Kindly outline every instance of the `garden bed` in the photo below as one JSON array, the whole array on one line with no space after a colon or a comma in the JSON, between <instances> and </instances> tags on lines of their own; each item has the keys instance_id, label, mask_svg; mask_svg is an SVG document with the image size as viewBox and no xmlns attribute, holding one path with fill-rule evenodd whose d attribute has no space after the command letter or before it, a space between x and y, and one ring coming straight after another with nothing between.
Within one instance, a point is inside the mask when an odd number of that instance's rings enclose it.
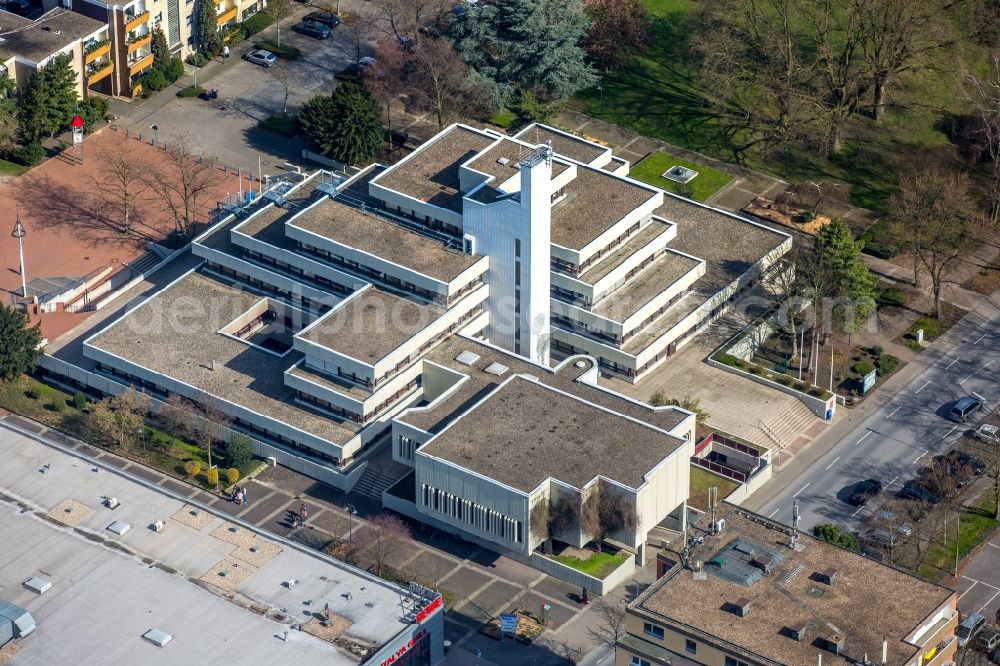
<instances>
[{"instance_id":1,"label":"garden bed","mask_svg":"<svg viewBox=\"0 0 1000 666\"><path fill-rule=\"evenodd\" d=\"M517 616L517 625L514 638L519 642L527 645L532 643L544 631L545 626L537 616L526 610L519 609L514 612ZM501 640L499 618L494 618L480 627L479 632L497 640Z\"/></svg>"},{"instance_id":2,"label":"garden bed","mask_svg":"<svg viewBox=\"0 0 1000 666\"><path fill-rule=\"evenodd\" d=\"M942 316L940 320L926 315L922 316L910 326L906 333L901 336L899 342L916 351L921 351L924 347L916 340L916 331L920 329L924 331L923 339L926 344L932 342L945 333L966 314L966 310L948 303L942 303Z\"/></svg>"},{"instance_id":3,"label":"garden bed","mask_svg":"<svg viewBox=\"0 0 1000 666\"><path fill-rule=\"evenodd\" d=\"M771 201L763 197L757 197L743 208L744 212L774 223L811 235L816 235L820 229L830 223L831 219L827 216L814 214L810 211L799 208L790 208L786 211L781 210Z\"/></svg>"},{"instance_id":4,"label":"garden bed","mask_svg":"<svg viewBox=\"0 0 1000 666\"><path fill-rule=\"evenodd\" d=\"M628 176L662 189L703 202L731 181L732 177L725 173L691 161L676 157L665 152L657 151L650 154L631 168ZM675 166L681 166L699 172L690 182L683 184L663 177L662 173Z\"/></svg>"},{"instance_id":5,"label":"garden bed","mask_svg":"<svg viewBox=\"0 0 1000 666\"><path fill-rule=\"evenodd\" d=\"M690 487L688 505L697 509L708 510L708 488L715 486L718 490L718 502L723 500L739 487L739 483L712 473L702 467L692 464L690 468Z\"/></svg>"},{"instance_id":6,"label":"garden bed","mask_svg":"<svg viewBox=\"0 0 1000 666\"><path fill-rule=\"evenodd\" d=\"M630 556L626 553L613 554L601 552L593 553L590 557L583 559L570 555L555 555L545 556L554 561L577 570L585 574L602 580L614 571Z\"/></svg>"}]
</instances>

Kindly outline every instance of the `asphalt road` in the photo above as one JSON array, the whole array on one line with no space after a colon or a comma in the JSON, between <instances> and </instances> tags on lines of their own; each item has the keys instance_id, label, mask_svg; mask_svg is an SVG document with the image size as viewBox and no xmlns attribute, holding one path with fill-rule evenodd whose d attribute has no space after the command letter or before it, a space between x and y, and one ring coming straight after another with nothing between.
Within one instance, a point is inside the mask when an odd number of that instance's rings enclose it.
<instances>
[{"instance_id":1,"label":"asphalt road","mask_svg":"<svg viewBox=\"0 0 1000 666\"><path fill-rule=\"evenodd\" d=\"M952 401L975 392L985 398L987 410L1000 405L1000 311L993 309L987 316L971 312L913 362L926 364L926 368L900 388L881 406L807 467L796 466L794 459L772 482L779 490L747 504L750 509L784 523L791 524L793 503L798 502L800 513L799 529L807 530L818 523L835 522L853 532L879 502L875 501L860 509L847 503L847 498L856 483L867 478L880 479L886 487L885 494L894 493L935 455L949 450L965 430L975 428L979 415L963 426L952 422L945 417Z\"/></svg>"}]
</instances>

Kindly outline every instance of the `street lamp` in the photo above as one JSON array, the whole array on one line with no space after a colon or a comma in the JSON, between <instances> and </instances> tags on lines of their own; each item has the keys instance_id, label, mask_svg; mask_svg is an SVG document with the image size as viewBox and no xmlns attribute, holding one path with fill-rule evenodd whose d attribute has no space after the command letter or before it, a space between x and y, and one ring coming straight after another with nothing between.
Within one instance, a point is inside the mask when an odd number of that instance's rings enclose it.
<instances>
[{"instance_id":1,"label":"street lamp","mask_svg":"<svg viewBox=\"0 0 1000 666\"><path fill-rule=\"evenodd\" d=\"M353 504L347 503L344 508L348 511L349 523L349 541L353 542L353 516L357 514L357 510Z\"/></svg>"},{"instance_id":2,"label":"street lamp","mask_svg":"<svg viewBox=\"0 0 1000 666\"><path fill-rule=\"evenodd\" d=\"M19 218L19 207L17 207L15 224L11 233L12 237L17 238L19 246L19 261L20 259L19 269L22 285L22 297L27 298L24 260L23 245L23 239L26 235L26 231Z\"/></svg>"}]
</instances>

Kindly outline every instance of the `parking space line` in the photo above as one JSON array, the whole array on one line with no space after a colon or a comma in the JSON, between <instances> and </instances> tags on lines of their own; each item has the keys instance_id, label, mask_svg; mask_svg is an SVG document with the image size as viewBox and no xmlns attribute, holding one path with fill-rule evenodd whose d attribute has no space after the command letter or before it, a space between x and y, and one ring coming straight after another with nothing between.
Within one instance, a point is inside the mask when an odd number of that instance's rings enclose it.
<instances>
[{"instance_id":1,"label":"parking space line","mask_svg":"<svg viewBox=\"0 0 1000 666\"><path fill-rule=\"evenodd\" d=\"M956 357L953 361L946 366L946 370L947 369L951 367L957 362L961 359L958 357Z\"/></svg>"},{"instance_id":2,"label":"parking space line","mask_svg":"<svg viewBox=\"0 0 1000 666\"><path fill-rule=\"evenodd\" d=\"M838 456L824 469L829 470L840 458L840 456Z\"/></svg>"},{"instance_id":3,"label":"parking space line","mask_svg":"<svg viewBox=\"0 0 1000 666\"><path fill-rule=\"evenodd\" d=\"M779 509L775 509L772 513L767 516L769 519L773 517L779 510L780 512L780 507Z\"/></svg>"},{"instance_id":4,"label":"parking space line","mask_svg":"<svg viewBox=\"0 0 1000 666\"><path fill-rule=\"evenodd\" d=\"M857 514L861 512L865 507L863 506L861 506L853 513L850 515L853 517L857 516Z\"/></svg>"},{"instance_id":5,"label":"parking space line","mask_svg":"<svg viewBox=\"0 0 1000 666\"><path fill-rule=\"evenodd\" d=\"M959 382L960 385L965 383L969 379L975 376L978 372L987 368L991 365L996 362L995 358L988 363L983 366L978 370L974 372L964 379Z\"/></svg>"},{"instance_id":6,"label":"parking space line","mask_svg":"<svg viewBox=\"0 0 1000 666\"><path fill-rule=\"evenodd\" d=\"M989 333L985 333L976 340L974 344L979 344L988 334Z\"/></svg>"},{"instance_id":7,"label":"parking space line","mask_svg":"<svg viewBox=\"0 0 1000 666\"><path fill-rule=\"evenodd\" d=\"M943 438L946 438L952 434L959 426L955 424L946 434Z\"/></svg>"},{"instance_id":8,"label":"parking space line","mask_svg":"<svg viewBox=\"0 0 1000 666\"><path fill-rule=\"evenodd\" d=\"M859 444L865 439L872 434L872 431L869 431L859 439L855 444Z\"/></svg>"},{"instance_id":9,"label":"parking space line","mask_svg":"<svg viewBox=\"0 0 1000 666\"><path fill-rule=\"evenodd\" d=\"M802 488L793 495L793 498L797 497L800 493L801 493L809 486L811 482L807 482Z\"/></svg>"},{"instance_id":10,"label":"parking space line","mask_svg":"<svg viewBox=\"0 0 1000 666\"><path fill-rule=\"evenodd\" d=\"M931 382L931 380L929 380L924 384L918 389L917 389L915 393L918 393L928 386Z\"/></svg>"},{"instance_id":11,"label":"parking space line","mask_svg":"<svg viewBox=\"0 0 1000 666\"><path fill-rule=\"evenodd\" d=\"M912 464L916 464L919 460L927 454L926 450L925 452L922 453L914 459Z\"/></svg>"},{"instance_id":12,"label":"parking space line","mask_svg":"<svg viewBox=\"0 0 1000 666\"><path fill-rule=\"evenodd\" d=\"M885 488L887 489L899 478L899 474L886 484Z\"/></svg>"},{"instance_id":13,"label":"parking space line","mask_svg":"<svg viewBox=\"0 0 1000 666\"><path fill-rule=\"evenodd\" d=\"M898 405L890 414L889 412L888 417L890 417L892 416L901 409L902 405Z\"/></svg>"},{"instance_id":14,"label":"parking space line","mask_svg":"<svg viewBox=\"0 0 1000 666\"><path fill-rule=\"evenodd\" d=\"M963 592L957 597L957 600L961 600L962 597L967 593L973 589L978 583L978 581L974 581L972 586L971 586Z\"/></svg>"},{"instance_id":15,"label":"parking space line","mask_svg":"<svg viewBox=\"0 0 1000 666\"><path fill-rule=\"evenodd\" d=\"M998 596L1000 596L1000 590L998 590L979 610L979 612L981 612Z\"/></svg>"},{"instance_id":16,"label":"parking space line","mask_svg":"<svg viewBox=\"0 0 1000 666\"><path fill-rule=\"evenodd\" d=\"M962 577L975 583L984 585L984 586L992 588L992 589L1000 591L1000 587L995 586L964 575Z\"/></svg>"},{"instance_id":17,"label":"parking space line","mask_svg":"<svg viewBox=\"0 0 1000 666\"><path fill-rule=\"evenodd\" d=\"M990 542L987 542L987 545L995 548L1000 549L1000 545L994 544Z\"/></svg>"}]
</instances>

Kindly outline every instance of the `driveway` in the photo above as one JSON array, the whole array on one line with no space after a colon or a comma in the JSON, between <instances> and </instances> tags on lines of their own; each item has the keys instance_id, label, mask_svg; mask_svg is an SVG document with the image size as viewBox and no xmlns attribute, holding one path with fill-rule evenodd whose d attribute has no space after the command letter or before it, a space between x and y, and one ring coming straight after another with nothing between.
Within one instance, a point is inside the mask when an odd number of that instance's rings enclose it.
<instances>
[{"instance_id":1,"label":"driveway","mask_svg":"<svg viewBox=\"0 0 1000 666\"><path fill-rule=\"evenodd\" d=\"M980 547L976 554L964 562L961 577L954 583L959 595L958 609L964 616L974 612L980 612L991 622L995 621L1000 610L1000 534Z\"/></svg>"}]
</instances>

